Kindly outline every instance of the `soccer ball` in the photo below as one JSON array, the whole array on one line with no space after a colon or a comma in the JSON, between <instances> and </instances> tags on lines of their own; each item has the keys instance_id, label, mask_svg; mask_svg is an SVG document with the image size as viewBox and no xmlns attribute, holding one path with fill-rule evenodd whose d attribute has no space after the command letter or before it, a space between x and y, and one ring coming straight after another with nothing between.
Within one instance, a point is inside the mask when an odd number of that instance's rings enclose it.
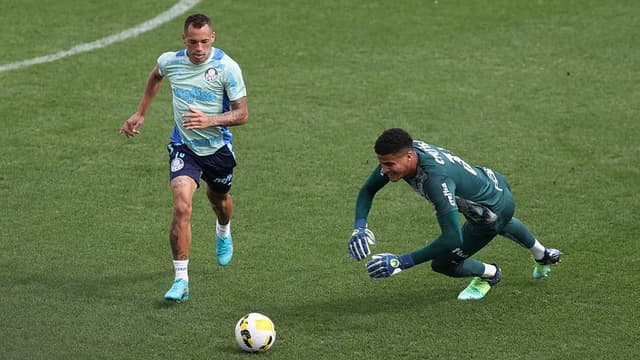
<instances>
[{"instance_id":1,"label":"soccer ball","mask_svg":"<svg viewBox=\"0 0 640 360\"><path fill-rule=\"evenodd\" d=\"M269 349L274 343L276 339L276 333L274 323L266 316L259 313L249 313L241 318L237 323L235 329L235 335L237 343L242 350L249 352L263 352Z\"/></svg>"}]
</instances>

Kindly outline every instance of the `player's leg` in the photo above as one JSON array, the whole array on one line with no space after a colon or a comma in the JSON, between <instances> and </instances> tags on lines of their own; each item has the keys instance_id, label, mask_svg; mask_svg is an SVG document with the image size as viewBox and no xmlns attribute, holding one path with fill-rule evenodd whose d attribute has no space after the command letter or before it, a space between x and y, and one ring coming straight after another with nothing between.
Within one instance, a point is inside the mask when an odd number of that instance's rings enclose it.
<instances>
[{"instance_id":1,"label":"player's leg","mask_svg":"<svg viewBox=\"0 0 640 360\"><path fill-rule=\"evenodd\" d=\"M179 176L171 180L171 187L173 199L173 214L170 229L170 242L174 260L188 260L192 239L191 226L190 222L192 211L193 194L197 188L197 184L193 179L187 176Z\"/></svg>"},{"instance_id":2,"label":"player's leg","mask_svg":"<svg viewBox=\"0 0 640 360\"><path fill-rule=\"evenodd\" d=\"M233 253L233 245L230 226L234 206L230 191L233 178L233 169L236 165L235 156L228 146L224 146L214 154L209 156L199 158L203 172L203 178L207 183L207 196L216 215L216 255L217 261L220 265L225 266L229 264L232 259Z\"/></svg>"},{"instance_id":3,"label":"player's leg","mask_svg":"<svg viewBox=\"0 0 640 360\"><path fill-rule=\"evenodd\" d=\"M491 287L497 285L501 278L501 269L495 264L486 264L471 257L490 242L497 234L493 226L486 224L482 225L467 221L462 227L463 242L462 246L453 250L449 253L433 260L431 264L433 270L439 273L452 277L474 277L470 284L459 294L458 298L462 300L473 299L481 299L487 294Z\"/></svg>"},{"instance_id":4,"label":"player's leg","mask_svg":"<svg viewBox=\"0 0 640 360\"><path fill-rule=\"evenodd\" d=\"M164 296L165 300L177 301L189 299L189 290L188 285L189 281L188 270L189 256L192 238L190 219L191 219L193 195L199 184L200 169L183 147L170 145L168 149L170 153L170 180L173 202L173 211L169 234L169 238L172 252L175 275L173 284Z\"/></svg>"},{"instance_id":5,"label":"player's leg","mask_svg":"<svg viewBox=\"0 0 640 360\"><path fill-rule=\"evenodd\" d=\"M550 265L555 264L559 262L561 253L559 250L551 248L547 248L539 242L527 227L518 219L513 217L502 230L501 234L527 249L532 254L535 264L532 275L533 278L537 279L546 278L551 270Z\"/></svg>"},{"instance_id":6,"label":"player's leg","mask_svg":"<svg viewBox=\"0 0 640 360\"><path fill-rule=\"evenodd\" d=\"M468 221L462 226L462 232L463 242L461 246L453 250L449 253L433 260L431 264L433 270L439 273L452 277L469 277L473 276L482 277L491 277L493 274L485 274L485 267L490 272L495 273L493 265L484 263L471 257L489 243L497 234L490 226L474 224Z\"/></svg>"},{"instance_id":7,"label":"player's leg","mask_svg":"<svg viewBox=\"0 0 640 360\"><path fill-rule=\"evenodd\" d=\"M461 264L463 269L468 266L473 271L468 271L465 275L474 277L467 287L459 293L458 299L463 300L476 300L484 298L491 288L499 283L501 279L501 268L496 264L490 264L479 261L469 257ZM463 244L461 250L465 255L470 256L474 255L488 244L497 234L496 228L496 223L484 224L479 224L468 221L462 227Z\"/></svg>"},{"instance_id":8,"label":"player's leg","mask_svg":"<svg viewBox=\"0 0 640 360\"><path fill-rule=\"evenodd\" d=\"M217 193L209 187L207 189L207 196L216 215L216 257L219 264L225 266L229 264L233 255L233 245L231 233L230 222L233 211L233 199L229 193Z\"/></svg>"},{"instance_id":9,"label":"player's leg","mask_svg":"<svg viewBox=\"0 0 640 360\"><path fill-rule=\"evenodd\" d=\"M539 242L527 227L519 220L512 215L515 213L515 202L508 183L506 179L502 174L495 172L496 178L504 192L503 198L497 210L503 214L503 224L499 229L499 234L508 238L527 249L532 255L536 264L534 268L532 276L537 279L546 277L550 271L550 265L559 262L561 252L556 249L547 248Z\"/></svg>"},{"instance_id":10,"label":"player's leg","mask_svg":"<svg viewBox=\"0 0 640 360\"><path fill-rule=\"evenodd\" d=\"M485 273L485 265L493 266L472 258L460 258L456 256L442 256L432 260L431 264L432 270L447 276L456 278L463 277L470 277L475 276L482 277ZM489 270L495 273L494 268Z\"/></svg>"},{"instance_id":11,"label":"player's leg","mask_svg":"<svg viewBox=\"0 0 640 360\"><path fill-rule=\"evenodd\" d=\"M225 225L230 223L231 218L233 211L233 199L229 193L219 193L211 189L211 187L207 187L207 196L217 217L217 223L220 225Z\"/></svg>"},{"instance_id":12,"label":"player's leg","mask_svg":"<svg viewBox=\"0 0 640 360\"><path fill-rule=\"evenodd\" d=\"M191 225L190 222L192 210L192 203L193 195L197 187L196 182L191 178L187 176L179 176L171 180L171 186L174 205L169 237L172 251L175 274L174 282L171 288L165 295L165 300L179 301L188 299L189 295L188 286L189 279L188 274L188 268L189 254L192 241Z\"/></svg>"}]
</instances>

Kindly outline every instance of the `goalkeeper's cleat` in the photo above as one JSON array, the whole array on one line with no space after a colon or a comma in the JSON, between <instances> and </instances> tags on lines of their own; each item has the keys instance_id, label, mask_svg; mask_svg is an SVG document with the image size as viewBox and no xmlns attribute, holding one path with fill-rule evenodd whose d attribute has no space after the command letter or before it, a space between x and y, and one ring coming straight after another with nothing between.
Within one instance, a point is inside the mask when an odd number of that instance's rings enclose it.
<instances>
[{"instance_id":1,"label":"goalkeeper's cleat","mask_svg":"<svg viewBox=\"0 0 640 360\"><path fill-rule=\"evenodd\" d=\"M545 248L544 254L543 258L539 260L535 260L535 265L531 276L535 279L542 279L547 277L551 270L550 265L558 263L560 260L561 253L559 250L550 248Z\"/></svg>"},{"instance_id":2,"label":"goalkeeper's cleat","mask_svg":"<svg viewBox=\"0 0 640 360\"><path fill-rule=\"evenodd\" d=\"M496 268L496 273L492 278L488 279L483 279L479 277L473 278L469 285L461 292L459 293L458 298L460 300L478 300L484 298L491 288L499 283L501 279L501 269L497 264L493 264Z\"/></svg>"},{"instance_id":3,"label":"goalkeeper's cleat","mask_svg":"<svg viewBox=\"0 0 640 360\"><path fill-rule=\"evenodd\" d=\"M233 253L233 247L232 238L230 234L224 238L216 234L216 255L217 261L219 265L224 266L228 265L232 259Z\"/></svg>"},{"instance_id":4,"label":"goalkeeper's cleat","mask_svg":"<svg viewBox=\"0 0 640 360\"><path fill-rule=\"evenodd\" d=\"M171 287L164 296L164 299L169 301L180 302L186 300L188 300L189 296L189 290L187 281L183 279L176 279Z\"/></svg>"},{"instance_id":5,"label":"goalkeeper's cleat","mask_svg":"<svg viewBox=\"0 0 640 360\"><path fill-rule=\"evenodd\" d=\"M492 264L496 267L496 271L495 275L491 278L486 280L489 284L492 287L498 284L501 280L501 269L496 263Z\"/></svg>"},{"instance_id":6,"label":"goalkeeper's cleat","mask_svg":"<svg viewBox=\"0 0 640 360\"><path fill-rule=\"evenodd\" d=\"M560 257L562 253L557 249L547 248L545 248L544 255L542 259L538 260L536 260L537 263L543 265L550 265L558 263L560 261Z\"/></svg>"},{"instance_id":7,"label":"goalkeeper's cleat","mask_svg":"<svg viewBox=\"0 0 640 360\"><path fill-rule=\"evenodd\" d=\"M478 300L483 298L490 291L491 287L487 281L479 277L475 277L467 287L463 291L459 293L458 298L460 300Z\"/></svg>"},{"instance_id":8,"label":"goalkeeper's cleat","mask_svg":"<svg viewBox=\"0 0 640 360\"><path fill-rule=\"evenodd\" d=\"M541 279L546 278L551 270L550 265L544 265L536 263L533 270L532 275L533 279Z\"/></svg>"}]
</instances>

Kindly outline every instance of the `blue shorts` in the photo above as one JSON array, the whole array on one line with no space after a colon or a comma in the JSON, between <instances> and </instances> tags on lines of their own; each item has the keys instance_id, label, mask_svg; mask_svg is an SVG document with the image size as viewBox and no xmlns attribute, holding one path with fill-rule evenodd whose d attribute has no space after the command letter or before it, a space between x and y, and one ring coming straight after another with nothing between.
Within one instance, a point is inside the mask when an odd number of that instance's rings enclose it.
<instances>
[{"instance_id":1,"label":"blue shorts","mask_svg":"<svg viewBox=\"0 0 640 360\"><path fill-rule=\"evenodd\" d=\"M178 176L189 176L200 186L199 179L202 178L208 185L211 190L217 193L224 194L229 192L231 187L233 175L233 169L236 165L235 155L226 145L213 154L205 156L198 156L190 149L186 145L171 143L167 147L169 154L169 166L170 168L169 177L171 181Z\"/></svg>"}]
</instances>

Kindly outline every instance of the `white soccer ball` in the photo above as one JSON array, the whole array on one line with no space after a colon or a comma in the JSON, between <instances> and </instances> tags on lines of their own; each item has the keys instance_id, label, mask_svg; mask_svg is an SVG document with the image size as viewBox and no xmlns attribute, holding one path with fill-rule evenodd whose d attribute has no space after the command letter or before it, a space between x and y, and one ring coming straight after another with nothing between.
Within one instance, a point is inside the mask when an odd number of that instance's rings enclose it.
<instances>
[{"instance_id":1,"label":"white soccer ball","mask_svg":"<svg viewBox=\"0 0 640 360\"><path fill-rule=\"evenodd\" d=\"M241 318L237 323L235 329L235 335L237 343L242 350L249 352L263 352L269 349L274 343L276 339L276 331L273 322L265 315L258 313L249 313Z\"/></svg>"}]
</instances>

